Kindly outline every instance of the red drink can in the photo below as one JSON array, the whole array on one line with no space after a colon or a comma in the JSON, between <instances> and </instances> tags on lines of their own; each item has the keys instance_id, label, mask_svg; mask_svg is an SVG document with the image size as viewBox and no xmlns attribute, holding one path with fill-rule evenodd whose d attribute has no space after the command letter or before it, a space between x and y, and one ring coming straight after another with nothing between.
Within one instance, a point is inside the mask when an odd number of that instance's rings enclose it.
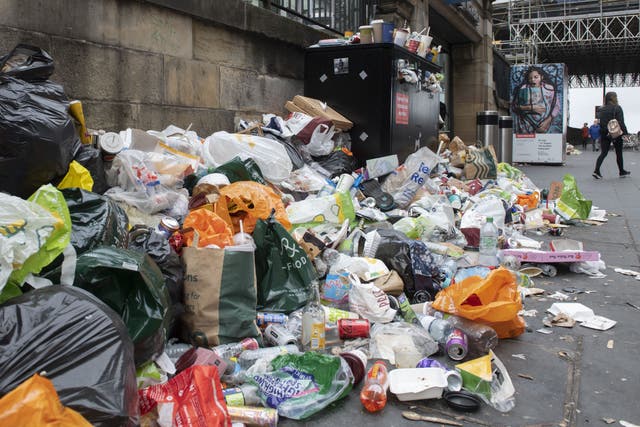
<instances>
[{"instance_id":1,"label":"red drink can","mask_svg":"<svg viewBox=\"0 0 640 427\"><path fill-rule=\"evenodd\" d=\"M369 337L370 329L370 324L368 320L364 319L339 319L337 323L339 335L340 339L367 338Z\"/></svg>"}]
</instances>

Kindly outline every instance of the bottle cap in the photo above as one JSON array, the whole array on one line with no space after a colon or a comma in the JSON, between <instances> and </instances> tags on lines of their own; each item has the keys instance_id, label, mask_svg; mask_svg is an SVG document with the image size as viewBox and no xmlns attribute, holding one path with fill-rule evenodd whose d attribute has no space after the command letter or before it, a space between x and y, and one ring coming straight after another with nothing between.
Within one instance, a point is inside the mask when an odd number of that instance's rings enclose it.
<instances>
[{"instance_id":1,"label":"bottle cap","mask_svg":"<svg viewBox=\"0 0 640 427\"><path fill-rule=\"evenodd\" d=\"M493 222L493 218L491 217L487 217L486 220L486 222L491 223Z\"/></svg>"}]
</instances>

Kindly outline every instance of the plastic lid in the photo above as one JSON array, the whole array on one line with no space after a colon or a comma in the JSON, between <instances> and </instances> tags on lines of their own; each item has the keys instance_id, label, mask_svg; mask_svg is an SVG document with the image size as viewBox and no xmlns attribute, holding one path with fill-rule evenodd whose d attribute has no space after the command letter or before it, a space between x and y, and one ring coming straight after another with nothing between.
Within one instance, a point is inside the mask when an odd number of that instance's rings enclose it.
<instances>
[{"instance_id":1,"label":"plastic lid","mask_svg":"<svg viewBox=\"0 0 640 427\"><path fill-rule=\"evenodd\" d=\"M448 391L444 393L443 397L450 408L458 410L470 412L475 411L479 409L481 404L481 400L475 395L465 391Z\"/></svg>"}]
</instances>

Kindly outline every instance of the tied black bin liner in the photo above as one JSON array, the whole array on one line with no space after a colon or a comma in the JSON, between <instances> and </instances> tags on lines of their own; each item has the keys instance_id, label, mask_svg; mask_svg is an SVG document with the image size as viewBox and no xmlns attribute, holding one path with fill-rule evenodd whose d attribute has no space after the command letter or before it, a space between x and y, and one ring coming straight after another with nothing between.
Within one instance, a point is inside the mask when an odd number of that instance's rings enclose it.
<instances>
[{"instance_id":1,"label":"tied black bin liner","mask_svg":"<svg viewBox=\"0 0 640 427\"><path fill-rule=\"evenodd\" d=\"M122 208L111 198L77 188L70 188L61 190L69 209L72 225L71 243L79 255L93 248L104 245L123 248L127 246L128 232L128 217Z\"/></svg>"},{"instance_id":2,"label":"tied black bin liner","mask_svg":"<svg viewBox=\"0 0 640 427\"><path fill-rule=\"evenodd\" d=\"M172 320L172 314L169 294L166 288L162 274L155 262L147 255L130 250L104 246L94 249L78 256L75 272L74 286L87 290L120 315L134 344L134 352L136 367L162 353L168 328ZM60 267L45 275L49 279L56 283L60 276Z\"/></svg>"},{"instance_id":3,"label":"tied black bin liner","mask_svg":"<svg viewBox=\"0 0 640 427\"><path fill-rule=\"evenodd\" d=\"M0 59L0 190L26 199L40 186L60 179L67 173L68 167L80 145L72 119L68 114L68 100L61 86L47 80L53 71L53 61L47 53L36 47L25 45L18 45L10 54Z\"/></svg>"},{"instance_id":4,"label":"tied black bin liner","mask_svg":"<svg viewBox=\"0 0 640 427\"><path fill-rule=\"evenodd\" d=\"M149 255L156 263L160 269L165 281L165 286L169 293L171 300L173 315L173 320L169 327L169 337L179 337L180 334L175 320L181 316L184 312L184 306L182 302L183 292L183 287L184 269L180 258L170 245L168 240L164 235L157 232L153 229L145 227L134 227L130 233L128 249L133 250L140 253Z\"/></svg>"},{"instance_id":5,"label":"tied black bin liner","mask_svg":"<svg viewBox=\"0 0 640 427\"><path fill-rule=\"evenodd\" d=\"M135 425L138 411L136 379L133 355L133 345L118 314L87 292L73 287L61 286L51 286L16 297L0 306L0 397L9 392L36 373L45 372L44 376L52 381L63 405L68 406L80 413L94 426L122 426Z\"/></svg>"}]
</instances>

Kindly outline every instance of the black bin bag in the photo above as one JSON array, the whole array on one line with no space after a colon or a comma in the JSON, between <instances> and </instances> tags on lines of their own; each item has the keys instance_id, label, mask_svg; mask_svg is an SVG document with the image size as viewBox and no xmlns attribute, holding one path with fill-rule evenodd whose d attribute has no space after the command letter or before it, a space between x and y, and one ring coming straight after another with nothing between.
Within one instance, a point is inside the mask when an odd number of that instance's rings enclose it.
<instances>
[{"instance_id":1,"label":"black bin bag","mask_svg":"<svg viewBox=\"0 0 640 427\"><path fill-rule=\"evenodd\" d=\"M53 73L53 61L47 53L39 48L27 45L18 45L12 52L0 59L0 190L22 198L27 198L42 185L60 180L67 173L69 164L81 145L72 120L68 113L69 102L61 86L45 79Z\"/></svg>"},{"instance_id":2,"label":"black bin bag","mask_svg":"<svg viewBox=\"0 0 640 427\"><path fill-rule=\"evenodd\" d=\"M114 311L86 291L73 287L55 285L29 292L6 302L0 306L0 398L38 372L52 381L63 405L78 411L94 426L124 426L135 425L138 411L137 392L133 350L133 344L121 319Z\"/></svg>"},{"instance_id":3,"label":"black bin bag","mask_svg":"<svg viewBox=\"0 0 640 427\"><path fill-rule=\"evenodd\" d=\"M163 353L167 332L172 320L172 313L169 294L161 271L156 264L148 255L126 249L104 246L93 249L78 256L75 268L74 286L88 291L106 304L120 315L134 344L134 355L136 367ZM61 267L59 267L44 276L54 282L59 282Z\"/></svg>"},{"instance_id":4,"label":"black bin bag","mask_svg":"<svg viewBox=\"0 0 640 427\"><path fill-rule=\"evenodd\" d=\"M179 332L176 320L184 313L183 294L183 287L184 269L181 259L171 246L167 238L162 234L151 228L143 226L136 226L130 231L128 249L150 256L160 269L164 278L165 286L169 293L171 300L173 315L173 322L169 325L168 338L179 337Z\"/></svg>"}]
</instances>

